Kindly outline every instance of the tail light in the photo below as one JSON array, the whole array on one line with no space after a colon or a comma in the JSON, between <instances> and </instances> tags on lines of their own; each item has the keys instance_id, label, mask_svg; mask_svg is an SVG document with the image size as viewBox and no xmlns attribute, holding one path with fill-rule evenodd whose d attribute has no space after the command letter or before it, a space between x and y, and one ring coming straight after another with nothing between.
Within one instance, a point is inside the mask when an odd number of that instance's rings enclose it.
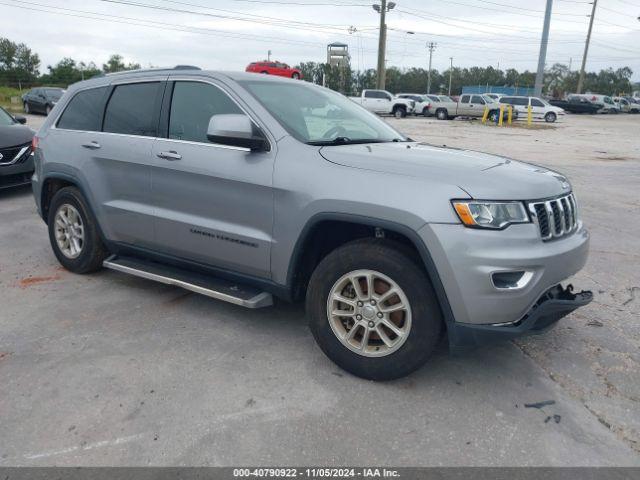
<instances>
[{"instance_id":1,"label":"tail light","mask_svg":"<svg viewBox=\"0 0 640 480\"><path fill-rule=\"evenodd\" d=\"M32 139L31 146L32 153L33 151L34 153L37 148L39 143L40 138L36 135L34 135Z\"/></svg>"}]
</instances>

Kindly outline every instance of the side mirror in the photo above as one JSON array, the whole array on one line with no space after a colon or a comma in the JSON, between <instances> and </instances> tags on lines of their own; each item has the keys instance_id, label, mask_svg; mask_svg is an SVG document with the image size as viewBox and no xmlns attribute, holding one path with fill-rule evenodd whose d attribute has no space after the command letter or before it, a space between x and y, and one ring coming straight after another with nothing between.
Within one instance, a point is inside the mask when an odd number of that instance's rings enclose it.
<instances>
[{"instance_id":1,"label":"side mirror","mask_svg":"<svg viewBox=\"0 0 640 480\"><path fill-rule=\"evenodd\" d=\"M16 115L18 116L14 116L14 120L19 123L22 124L26 124L27 120L25 117Z\"/></svg>"},{"instance_id":2,"label":"side mirror","mask_svg":"<svg viewBox=\"0 0 640 480\"><path fill-rule=\"evenodd\" d=\"M253 151L262 151L267 150L268 144L264 136L256 128L249 117L243 114L219 114L211 116L207 132L207 137L212 143L247 148Z\"/></svg>"}]
</instances>

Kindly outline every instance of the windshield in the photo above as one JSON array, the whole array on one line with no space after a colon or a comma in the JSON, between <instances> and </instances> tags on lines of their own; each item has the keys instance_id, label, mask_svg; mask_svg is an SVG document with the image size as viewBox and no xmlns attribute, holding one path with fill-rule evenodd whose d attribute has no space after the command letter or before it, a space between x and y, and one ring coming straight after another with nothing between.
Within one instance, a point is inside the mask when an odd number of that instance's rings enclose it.
<instances>
[{"instance_id":1,"label":"windshield","mask_svg":"<svg viewBox=\"0 0 640 480\"><path fill-rule=\"evenodd\" d=\"M293 137L307 144L319 145L405 141L406 138L377 117L344 96L328 89L309 84L268 81L240 81L241 85L246 88Z\"/></svg>"},{"instance_id":2,"label":"windshield","mask_svg":"<svg viewBox=\"0 0 640 480\"><path fill-rule=\"evenodd\" d=\"M16 123L12 116L4 110L5 109L0 108L0 125L3 126L12 125Z\"/></svg>"},{"instance_id":3,"label":"windshield","mask_svg":"<svg viewBox=\"0 0 640 480\"><path fill-rule=\"evenodd\" d=\"M482 96L488 103L492 103L496 102L496 99L491 97L487 95L482 95Z\"/></svg>"},{"instance_id":4,"label":"windshield","mask_svg":"<svg viewBox=\"0 0 640 480\"><path fill-rule=\"evenodd\" d=\"M447 102L453 102L453 100L448 96L441 96L439 97L440 101Z\"/></svg>"}]
</instances>

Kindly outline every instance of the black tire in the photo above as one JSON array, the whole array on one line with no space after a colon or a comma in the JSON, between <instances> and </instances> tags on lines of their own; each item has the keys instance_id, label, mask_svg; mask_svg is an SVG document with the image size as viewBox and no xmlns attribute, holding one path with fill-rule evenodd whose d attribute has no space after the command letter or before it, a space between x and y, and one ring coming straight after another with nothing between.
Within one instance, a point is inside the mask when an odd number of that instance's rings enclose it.
<instances>
[{"instance_id":1,"label":"black tire","mask_svg":"<svg viewBox=\"0 0 640 480\"><path fill-rule=\"evenodd\" d=\"M292 78L298 80L296 79L300 79L300 74L296 72L295 72L292 74Z\"/></svg>"},{"instance_id":2,"label":"black tire","mask_svg":"<svg viewBox=\"0 0 640 480\"><path fill-rule=\"evenodd\" d=\"M66 187L59 190L54 196L50 204L48 214L48 226L50 243L57 259L64 268L74 273L82 274L97 271L102 267L102 263L108 254L108 252L100 238L95 218L79 190L74 187ZM70 205L78 211L84 227L84 241L79 255L75 258L68 258L60 249L55 238L56 228L55 216L62 205Z\"/></svg>"},{"instance_id":3,"label":"black tire","mask_svg":"<svg viewBox=\"0 0 640 480\"><path fill-rule=\"evenodd\" d=\"M439 341L443 323L442 315L431 283L426 273L418 267L418 263L401 244L385 240L375 239L365 239L351 242L338 248L325 257L316 268L311 277L306 298L306 309L312 334L323 352L341 368L359 377L372 380L390 380L405 376L421 367L428 359ZM327 314L327 301L335 282L347 273L361 269L369 269L383 274L391 279L402 289L408 300L412 319L411 326L405 341L398 349L387 355L378 357L368 357L356 353L345 346L332 330Z\"/></svg>"},{"instance_id":4,"label":"black tire","mask_svg":"<svg viewBox=\"0 0 640 480\"><path fill-rule=\"evenodd\" d=\"M436 118L439 120L446 120L449 118L447 109L442 108L437 110L436 111Z\"/></svg>"},{"instance_id":5,"label":"black tire","mask_svg":"<svg viewBox=\"0 0 640 480\"><path fill-rule=\"evenodd\" d=\"M422 115L426 117L430 116L429 115L429 107L424 107L422 111Z\"/></svg>"},{"instance_id":6,"label":"black tire","mask_svg":"<svg viewBox=\"0 0 640 480\"><path fill-rule=\"evenodd\" d=\"M551 123L555 122L557 118L556 114L552 112L548 112L545 116L544 118L546 123Z\"/></svg>"},{"instance_id":7,"label":"black tire","mask_svg":"<svg viewBox=\"0 0 640 480\"><path fill-rule=\"evenodd\" d=\"M407 114L406 108L401 106L397 106L393 108L392 113L396 118L405 118Z\"/></svg>"},{"instance_id":8,"label":"black tire","mask_svg":"<svg viewBox=\"0 0 640 480\"><path fill-rule=\"evenodd\" d=\"M28 102L24 102L23 107L24 107L24 111L26 114L30 114L31 112L30 107Z\"/></svg>"},{"instance_id":9,"label":"black tire","mask_svg":"<svg viewBox=\"0 0 640 480\"><path fill-rule=\"evenodd\" d=\"M493 123L497 122L499 119L499 112L494 110L489 112L489 120Z\"/></svg>"}]
</instances>

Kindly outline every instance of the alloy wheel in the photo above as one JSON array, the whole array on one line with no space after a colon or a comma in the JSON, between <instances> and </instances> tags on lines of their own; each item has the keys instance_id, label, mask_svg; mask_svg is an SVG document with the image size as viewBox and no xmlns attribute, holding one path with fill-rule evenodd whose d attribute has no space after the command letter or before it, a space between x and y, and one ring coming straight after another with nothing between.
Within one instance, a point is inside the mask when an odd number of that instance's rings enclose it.
<instances>
[{"instance_id":1,"label":"alloy wheel","mask_svg":"<svg viewBox=\"0 0 640 480\"><path fill-rule=\"evenodd\" d=\"M82 219L77 209L73 206L69 204L62 204L58 209L55 216L55 237L58 248L64 256L70 259L75 259L81 254L85 242L84 227Z\"/></svg>"},{"instance_id":2,"label":"alloy wheel","mask_svg":"<svg viewBox=\"0 0 640 480\"><path fill-rule=\"evenodd\" d=\"M371 270L357 270L346 274L336 281L330 291L327 303L327 315L332 331L343 345L353 352L366 357L380 357L392 354L400 348L408 338L411 327L411 309L408 298L396 282L384 274Z\"/></svg>"}]
</instances>

